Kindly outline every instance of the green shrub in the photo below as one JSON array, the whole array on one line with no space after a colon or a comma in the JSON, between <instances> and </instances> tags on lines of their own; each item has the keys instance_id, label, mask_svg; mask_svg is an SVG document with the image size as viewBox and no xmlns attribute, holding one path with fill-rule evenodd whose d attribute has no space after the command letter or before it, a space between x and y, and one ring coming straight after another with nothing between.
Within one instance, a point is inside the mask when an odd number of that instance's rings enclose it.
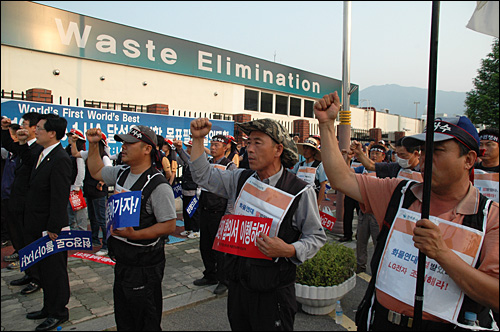
<instances>
[{"instance_id":1,"label":"green shrub","mask_svg":"<svg viewBox=\"0 0 500 332\"><path fill-rule=\"evenodd\" d=\"M311 286L330 286L339 285L354 275L356 263L356 259L354 250L338 243L326 243L317 253L314 257L306 261L297 267L297 273L296 282L300 284Z\"/></svg>"}]
</instances>

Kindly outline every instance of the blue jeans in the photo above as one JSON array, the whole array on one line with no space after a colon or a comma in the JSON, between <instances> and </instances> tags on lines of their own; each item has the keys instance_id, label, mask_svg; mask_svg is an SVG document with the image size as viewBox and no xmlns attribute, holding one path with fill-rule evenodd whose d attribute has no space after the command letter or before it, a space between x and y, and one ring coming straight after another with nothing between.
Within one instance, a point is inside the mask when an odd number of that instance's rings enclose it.
<instances>
[{"instance_id":1,"label":"blue jeans","mask_svg":"<svg viewBox=\"0 0 500 332\"><path fill-rule=\"evenodd\" d=\"M102 244L102 249L107 249L107 242L106 238L107 234L106 225L106 206L107 196L101 197L86 197L87 201L88 212L88 216L91 224L92 236L92 240L94 244L99 244L99 230L101 230L103 235Z\"/></svg>"},{"instance_id":2,"label":"blue jeans","mask_svg":"<svg viewBox=\"0 0 500 332\"><path fill-rule=\"evenodd\" d=\"M69 225L72 230L76 230L87 231L88 225L88 213L87 208L84 208L78 211L73 211L73 208L72 208L70 203L68 201L68 206L67 208L69 221Z\"/></svg>"}]
</instances>

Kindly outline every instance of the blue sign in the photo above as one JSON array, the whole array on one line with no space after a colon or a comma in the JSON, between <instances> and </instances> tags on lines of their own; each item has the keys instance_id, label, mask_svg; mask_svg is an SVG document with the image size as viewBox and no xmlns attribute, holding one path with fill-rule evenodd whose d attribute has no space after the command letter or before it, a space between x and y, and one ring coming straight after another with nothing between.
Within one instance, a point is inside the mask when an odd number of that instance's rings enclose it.
<instances>
[{"instance_id":1,"label":"blue sign","mask_svg":"<svg viewBox=\"0 0 500 332\"><path fill-rule=\"evenodd\" d=\"M114 194L108 199L106 205L106 223L109 237L111 225L114 229L126 227L134 227L139 226L140 221L141 199L142 191L128 191L120 193Z\"/></svg>"},{"instance_id":2,"label":"blue sign","mask_svg":"<svg viewBox=\"0 0 500 332\"><path fill-rule=\"evenodd\" d=\"M100 128L107 137L111 155L121 152L121 143L114 141L114 134L124 134L128 133L133 125L143 125L148 126L157 134L171 140L178 139L186 143L190 141L190 124L193 118L138 112L133 112L79 107L33 102L5 99L1 99L1 114L11 119L13 123L20 123L24 114L30 112L35 112L43 114L52 113L65 118L68 123L68 133L72 128L80 130L85 134L88 129L93 128ZM234 121L210 120L212 124L212 128L205 143L206 146L214 135L230 135L234 136ZM64 136L62 140L63 146L67 146L67 136Z\"/></svg>"},{"instance_id":3,"label":"blue sign","mask_svg":"<svg viewBox=\"0 0 500 332\"><path fill-rule=\"evenodd\" d=\"M186 210L188 213L190 217L192 217L198 207L199 203L199 201L195 195L190 202Z\"/></svg>"},{"instance_id":4,"label":"blue sign","mask_svg":"<svg viewBox=\"0 0 500 332\"><path fill-rule=\"evenodd\" d=\"M174 198L182 197L182 187L181 183L178 183L172 187L174 194Z\"/></svg>"},{"instance_id":5,"label":"blue sign","mask_svg":"<svg viewBox=\"0 0 500 332\"><path fill-rule=\"evenodd\" d=\"M23 248L19 250L20 271L22 272L34 264L51 255L62 251L73 250L92 250L91 231L76 231L73 230L69 231L61 231L57 239L52 241L47 234Z\"/></svg>"}]
</instances>

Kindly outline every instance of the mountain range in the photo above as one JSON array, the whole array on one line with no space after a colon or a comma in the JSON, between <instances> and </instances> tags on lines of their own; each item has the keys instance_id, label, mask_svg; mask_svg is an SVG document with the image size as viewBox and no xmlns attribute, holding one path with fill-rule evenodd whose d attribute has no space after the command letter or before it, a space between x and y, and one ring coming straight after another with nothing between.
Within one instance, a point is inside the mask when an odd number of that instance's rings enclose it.
<instances>
[{"instance_id":1,"label":"mountain range","mask_svg":"<svg viewBox=\"0 0 500 332\"><path fill-rule=\"evenodd\" d=\"M390 114L397 114L403 116L414 118L417 111L419 119L426 113L428 96L427 89L414 87L406 87L394 84L386 84L388 85L371 86L359 91L359 103L358 107L374 107L378 112L388 108ZM464 115L466 108L464 103L466 96L466 92L454 92L438 90L436 94L436 107L435 111L436 115L447 114L447 116ZM419 105L414 103L419 101Z\"/></svg>"}]
</instances>

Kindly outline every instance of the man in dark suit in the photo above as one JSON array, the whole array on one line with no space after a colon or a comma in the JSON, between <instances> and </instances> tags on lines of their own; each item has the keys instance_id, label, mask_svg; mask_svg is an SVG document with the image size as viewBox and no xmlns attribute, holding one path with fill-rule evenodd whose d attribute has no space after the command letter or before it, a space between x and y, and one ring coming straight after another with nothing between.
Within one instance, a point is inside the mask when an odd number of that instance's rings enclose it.
<instances>
[{"instance_id":1,"label":"man in dark suit","mask_svg":"<svg viewBox=\"0 0 500 332\"><path fill-rule=\"evenodd\" d=\"M25 240L23 231L24 215L26 200L26 191L31 175L32 170L43 147L36 143L35 130L41 114L34 112L30 112L22 115L21 127L19 133L26 136L26 144L20 145L19 142L14 142L9 132L8 128L11 122L10 118L2 118L1 123L2 131L1 135L2 139L2 146L11 152L21 157L19 159L15 171L14 180L12 184L9 202L7 206L8 224L9 232L15 252L9 261L18 261L18 251L30 243ZM20 291L22 295L27 295L35 292L39 290L40 286L38 282L39 278L33 274L37 272L30 268L25 271L25 275L22 278L10 281L10 285L15 286L19 286L28 285ZM6 262L8 257L5 257Z\"/></svg>"},{"instance_id":2,"label":"man in dark suit","mask_svg":"<svg viewBox=\"0 0 500 332\"><path fill-rule=\"evenodd\" d=\"M56 240L62 228L68 226L67 202L68 202L71 182L72 166L71 161L67 153L60 143L66 132L67 120L54 114L41 115L36 127L36 133L37 143L43 147L37 163L32 171L26 195L26 204L23 229L27 243L31 243L43 236L42 232L46 231L51 240ZM27 319L38 319L47 318L44 322L37 326L36 331L50 330L68 320L69 312L66 306L69 301L70 292L67 268L67 250L50 255L32 266L38 273L41 285L44 290L43 307L40 311L31 312L27 314ZM23 144L23 138L19 136L20 144Z\"/></svg>"}]
</instances>

